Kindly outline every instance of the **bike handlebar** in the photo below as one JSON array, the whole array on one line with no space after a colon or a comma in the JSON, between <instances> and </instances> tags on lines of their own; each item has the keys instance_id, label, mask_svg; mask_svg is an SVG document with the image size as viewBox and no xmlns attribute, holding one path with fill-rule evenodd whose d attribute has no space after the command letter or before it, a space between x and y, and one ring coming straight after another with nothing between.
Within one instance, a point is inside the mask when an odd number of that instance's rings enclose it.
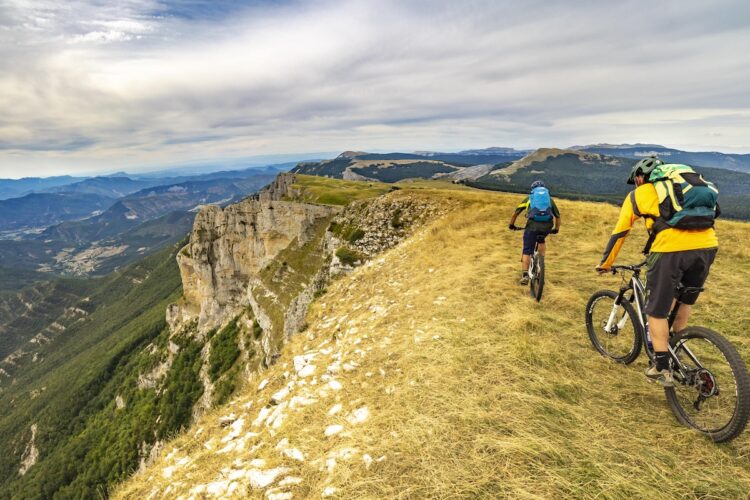
<instances>
[{"instance_id":1,"label":"bike handlebar","mask_svg":"<svg viewBox=\"0 0 750 500\"><path fill-rule=\"evenodd\" d=\"M615 265L611 266L610 270L614 275L619 271L624 271L624 270L636 272L636 271L640 271L641 268L645 266L647 261L644 260L643 262L637 264L631 265Z\"/></svg>"}]
</instances>

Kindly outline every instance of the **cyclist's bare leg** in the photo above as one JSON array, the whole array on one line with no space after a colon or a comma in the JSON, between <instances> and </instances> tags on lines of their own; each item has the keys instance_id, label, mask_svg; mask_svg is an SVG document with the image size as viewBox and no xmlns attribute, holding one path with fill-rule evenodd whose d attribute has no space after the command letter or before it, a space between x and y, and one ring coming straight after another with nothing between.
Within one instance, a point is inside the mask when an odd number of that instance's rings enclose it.
<instances>
[{"instance_id":1,"label":"cyclist's bare leg","mask_svg":"<svg viewBox=\"0 0 750 500\"><path fill-rule=\"evenodd\" d=\"M688 320L690 316L692 309L692 305L681 304L674 321L672 328L673 332L678 332L682 330L687 327Z\"/></svg>"},{"instance_id":2,"label":"cyclist's bare leg","mask_svg":"<svg viewBox=\"0 0 750 500\"><path fill-rule=\"evenodd\" d=\"M545 255L546 247L546 243L539 243L538 246L538 251L541 256L543 256Z\"/></svg>"},{"instance_id":3,"label":"cyclist's bare leg","mask_svg":"<svg viewBox=\"0 0 750 500\"><path fill-rule=\"evenodd\" d=\"M648 316L649 331L653 346L655 352L664 352L668 351L669 331L668 320L665 318L655 318L651 316Z\"/></svg>"},{"instance_id":4,"label":"cyclist's bare leg","mask_svg":"<svg viewBox=\"0 0 750 500\"><path fill-rule=\"evenodd\" d=\"M527 272L529 268L530 264L530 260L531 256L529 255L523 254L522 257L522 271Z\"/></svg>"}]
</instances>

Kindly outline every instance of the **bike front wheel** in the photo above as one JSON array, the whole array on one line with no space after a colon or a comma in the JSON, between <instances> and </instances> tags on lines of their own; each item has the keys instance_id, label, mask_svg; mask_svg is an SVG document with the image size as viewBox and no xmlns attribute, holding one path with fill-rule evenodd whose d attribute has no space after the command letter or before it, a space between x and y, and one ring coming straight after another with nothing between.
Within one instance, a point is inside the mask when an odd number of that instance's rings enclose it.
<instances>
[{"instance_id":1,"label":"bike front wheel","mask_svg":"<svg viewBox=\"0 0 750 500\"><path fill-rule=\"evenodd\" d=\"M627 364L631 363L639 356L642 346L643 328L633 307L627 299L623 298L617 303L618 293L610 290L601 290L594 293L589 300L586 309L586 326L590 340L596 350L602 355L620 363Z\"/></svg>"},{"instance_id":2,"label":"bike front wheel","mask_svg":"<svg viewBox=\"0 0 750 500\"><path fill-rule=\"evenodd\" d=\"M700 327L688 327L674 336L669 342L682 366L674 367L675 387L665 387L665 394L670 407L676 417L681 423L697 430L716 442L724 442L732 440L744 430L750 417L750 380L744 363L739 354L731 343L715 331Z\"/></svg>"},{"instance_id":3,"label":"bike front wheel","mask_svg":"<svg viewBox=\"0 0 750 500\"><path fill-rule=\"evenodd\" d=\"M533 260L533 265L530 282L529 281L531 295L538 303L541 299L544 285L544 256L536 254Z\"/></svg>"}]
</instances>

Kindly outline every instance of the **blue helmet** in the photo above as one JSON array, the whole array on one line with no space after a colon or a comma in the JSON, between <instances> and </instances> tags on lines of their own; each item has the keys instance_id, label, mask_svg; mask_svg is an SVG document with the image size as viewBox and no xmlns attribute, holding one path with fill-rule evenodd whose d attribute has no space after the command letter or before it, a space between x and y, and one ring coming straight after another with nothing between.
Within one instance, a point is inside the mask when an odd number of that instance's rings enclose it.
<instances>
[{"instance_id":1,"label":"blue helmet","mask_svg":"<svg viewBox=\"0 0 750 500\"><path fill-rule=\"evenodd\" d=\"M533 182L532 183L530 189L532 190L538 187L545 187L545 183L541 180L537 180Z\"/></svg>"}]
</instances>

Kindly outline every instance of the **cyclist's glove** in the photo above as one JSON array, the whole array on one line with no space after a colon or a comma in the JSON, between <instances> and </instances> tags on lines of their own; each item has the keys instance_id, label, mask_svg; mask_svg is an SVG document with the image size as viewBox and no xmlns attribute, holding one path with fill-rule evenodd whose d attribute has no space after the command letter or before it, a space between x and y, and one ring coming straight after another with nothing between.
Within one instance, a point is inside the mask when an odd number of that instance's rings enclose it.
<instances>
[{"instance_id":1,"label":"cyclist's glove","mask_svg":"<svg viewBox=\"0 0 750 500\"><path fill-rule=\"evenodd\" d=\"M509 226L508 226L510 230L515 230L518 228L513 224L509 224Z\"/></svg>"},{"instance_id":2,"label":"cyclist's glove","mask_svg":"<svg viewBox=\"0 0 750 500\"><path fill-rule=\"evenodd\" d=\"M558 234L559 230L560 229L555 228L550 231L550 234Z\"/></svg>"}]
</instances>

